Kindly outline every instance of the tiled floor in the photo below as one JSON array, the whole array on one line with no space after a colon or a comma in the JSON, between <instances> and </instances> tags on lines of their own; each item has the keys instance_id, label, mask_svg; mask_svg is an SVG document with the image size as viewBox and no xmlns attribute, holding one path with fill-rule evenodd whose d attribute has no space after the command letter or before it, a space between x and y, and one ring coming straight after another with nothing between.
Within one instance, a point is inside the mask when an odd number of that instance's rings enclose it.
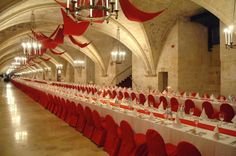
<instances>
[{"instance_id":1,"label":"tiled floor","mask_svg":"<svg viewBox=\"0 0 236 156\"><path fill-rule=\"evenodd\" d=\"M107 155L102 149L97 147L96 145L62 121L52 114L43 108L19 90L9 83L7 84L0 81L0 92L1 96L0 101L0 156L105 156Z\"/></svg>"}]
</instances>

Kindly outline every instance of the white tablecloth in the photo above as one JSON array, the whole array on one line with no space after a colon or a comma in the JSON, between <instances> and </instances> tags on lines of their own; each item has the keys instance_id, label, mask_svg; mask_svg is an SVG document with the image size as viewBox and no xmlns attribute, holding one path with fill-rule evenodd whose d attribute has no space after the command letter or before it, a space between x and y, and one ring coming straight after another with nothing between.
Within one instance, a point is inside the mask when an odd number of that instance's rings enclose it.
<instances>
[{"instance_id":1,"label":"white tablecloth","mask_svg":"<svg viewBox=\"0 0 236 156\"><path fill-rule=\"evenodd\" d=\"M125 113L119 109L112 110L110 106L99 104L95 104L88 101L84 101L73 93L69 94L70 90L66 90L67 94L59 91L55 88L48 86L44 84L40 85L34 84L28 82L27 84L21 81L23 83L27 85L44 91L50 94L62 97L70 100L76 103L80 103L84 107L88 106L93 110L97 110L100 114L100 115L104 116L108 114L112 116L117 123L119 123L123 120L125 120L130 123L130 124L136 133L146 133L147 129L151 128L157 130L161 134L164 139L166 143L172 143L176 145L181 141L186 141L191 143L195 145L200 151L203 156L234 156L236 155L236 137L231 136L222 134L220 136L220 140L213 139L214 132L202 129L198 129L197 132L201 132L203 135L196 135L189 131L194 127L185 125L181 128L179 128L168 122L170 124L165 124L161 123L162 119L154 120L156 121L150 120L146 115L146 118L141 118L135 115L135 113L129 111ZM236 130L233 126L232 129ZM233 144L234 140L235 143Z\"/></svg>"}]
</instances>

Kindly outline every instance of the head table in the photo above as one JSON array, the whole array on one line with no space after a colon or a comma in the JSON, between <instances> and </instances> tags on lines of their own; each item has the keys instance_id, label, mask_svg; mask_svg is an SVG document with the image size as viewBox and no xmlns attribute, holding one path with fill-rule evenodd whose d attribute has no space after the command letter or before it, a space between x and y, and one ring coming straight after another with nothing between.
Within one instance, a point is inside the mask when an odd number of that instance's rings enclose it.
<instances>
[{"instance_id":1,"label":"head table","mask_svg":"<svg viewBox=\"0 0 236 156\"><path fill-rule=\"evenodd\" d=\"M123 120L129 122L133 129L137 133L143 133L145 134L148 129L154 129L159 132L162 136L166 143L172 143L176 145L181 141L187 141L195 145L200 151L203 156L236 156L236 128L235 124L222 122L219 125L219 121L207 119L203 119L195 116L186 115L182 112L172 113L171 118L167 114L165 110L135 104L129 101L119 101L112 99L101 97L97 95L93 95L85 93L80 92L75 89L71 89L55 86L50 85L45 83L41 83L40 85L36 82L29 82L22 79L16 79L13 81L30 87L44 92L51 95L56 96L75 102L76 104L79 103L84 107L88 107L92 110L96 110L103 116L110 114L118 124ZM219 133L217 133L217 128L216 128L218 124L219 128Z\"/></svg>"}]
</instances>

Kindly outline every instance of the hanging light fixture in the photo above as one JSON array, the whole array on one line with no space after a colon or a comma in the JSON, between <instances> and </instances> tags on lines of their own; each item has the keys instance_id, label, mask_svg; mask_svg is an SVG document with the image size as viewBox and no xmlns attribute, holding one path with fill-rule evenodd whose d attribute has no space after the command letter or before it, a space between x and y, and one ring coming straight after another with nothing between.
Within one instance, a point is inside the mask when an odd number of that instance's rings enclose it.
<instances>
[{"instance_id":1,"label":"hanging light fixture","mask_svg":"<svg viewBox=\"0 0 236 156\"><path fill-rule=\"evenodd\" d=\"M41 50L42 46L40 42L39 44L36 40L29 38L31 39L26 39L28 40L24 42L23 41L21 45L22 45L24 55L28 56L26 57L34 56L38 56L42 55Z\"/></svg>"},{"instance_id":2,"label":"hanging light fixture","mask_svg":"<svg viewBox=\"0 0 236 156\"><path fill-rule=\"evenodd\" d=\"M25 65L27 62L27 58L25 57L15 57L16 64L17 63L21 65Z\"/></svg>"},{"instance_id":3,"label":"hanging light fixture","mask_svg":"<svg viewBox=\"0 0 236 156\"><path fill-rule=\"evenodd\" d=\"M117 31L117 39L115 47L114 46L114 51L111 52L111 55L112 63L121 64L124 60L125 62L126 52L122 51L122 49L120 43L120 29L118 26Z\"/></svg>"},{"instance_id":4,"label":"hanging light fixture","mask_svg":"<svg viewBox=\"0 0 236 156\"><path fill-rule=\"evenodd\" d=\"M236 48L236 44L234 44L233 39L234 30L234 26L232 25L228 26L228 27L224 29L225 39L225 45L226 49L231 50L229 49L234 49ZM234 0L234 4L233 17L233 23L234 25L235 11L236 0Z\"/></svg>"},{"instance_id":5,"label":"hanging light fixture","mask_svg":"<svg viewBox=\"0 0 236 156\"><path fill-rule=\"evenodd\" d=\"M84 21L95 22L107 20L105 21L109 22L109 20L113 15L117 20L119 11L118 8L118 0L67 0L67 5L66 9L67 13L72 15L78 21Z\"/></svg>"},{"instance_id":6,"label":"hanging light fixture","mask_svg":"<svg viewBox=\"0 0 236 156\"><path fill-rule=\"evenodd\" d=\"M42 54L42 50L41 52L42 46L42 44L32 37L29 36L31 35L27 35L27 38L22 40L21 47L22 45L24 55L28 58L27 59L34 57L41 56ZM31 30L34 30L36 26L35 21L35 16L34 12L32 12L31 17Z\"/></svg>"},{"instance_id":7,"label":"hanging light fixture","mask_svg":"<svg viewBox=\"0 0 236 156\"><path fill-rule=\"evenodd\" d=\"M83 60L74 60L74 63L75 67L80 68L85 68L85 61Z\"/></svg>"}]
</instances>

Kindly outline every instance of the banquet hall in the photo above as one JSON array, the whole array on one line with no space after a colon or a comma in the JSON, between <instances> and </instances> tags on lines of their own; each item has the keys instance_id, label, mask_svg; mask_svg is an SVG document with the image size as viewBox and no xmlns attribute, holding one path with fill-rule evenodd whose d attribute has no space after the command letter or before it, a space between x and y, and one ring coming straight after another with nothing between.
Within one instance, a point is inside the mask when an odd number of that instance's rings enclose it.
<instances>
[{"instance_id":1,"label":"banquet hall","mask_svg":"<svg viewBox=\"0 0 236 156\"><path fill-rule=\"evenodd\" d=\"M0 156L96 156L236 156L236 42L236 0L42 0L0 0L0 91L1 95L0 106Z\"/></svg>"}]
</instances>

